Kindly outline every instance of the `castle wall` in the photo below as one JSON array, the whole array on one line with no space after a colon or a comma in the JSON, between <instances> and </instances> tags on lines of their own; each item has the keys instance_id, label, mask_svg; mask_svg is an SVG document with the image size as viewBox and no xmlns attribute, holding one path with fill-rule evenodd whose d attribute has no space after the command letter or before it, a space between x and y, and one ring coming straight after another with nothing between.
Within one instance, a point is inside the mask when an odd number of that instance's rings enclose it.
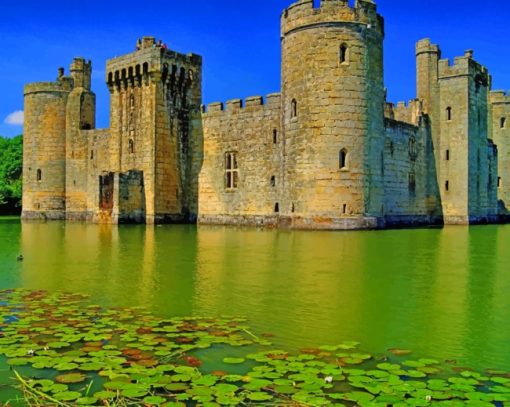
<instances>
[{"instance_id":1,"label":"castle wall","mask_svg":"<svg viewBox=\"0 0 510 407\"><path fill-rule=\"evenodd\" d=\"M60 78L57 82L30 84L25 87L25 105L24 109L26 117L24 127L23 209L22 218L27 219L65 219L65 213L66 122L66 106L68 95L72 88L72 82L67 78Z\"/></svg>"},{"instance_id":2,"label":"castle wall","mask_svg":"<svg viewBox=\"0 0 510 407\"><path fill-rule=\"evenodd\" d=\"M283 141L281 136L280 119L281 115L280 104L280 94L268 95L264 105L261 97L254 97L246 100L244 108L240 99L228 101L225 111L221 103L211 104L203 115L204 147L203 163L199 179L199 222L213 224L239 224L276 225L278 213L276 209L281 210L279 196L282 186L282 174L281 169ZM227 153L234 153L237 165L232 164L232 170L238 175L231 175L236 177L235 185L228 185L226 157Z\"/></svg>"},{"instance_id":3,"label":"castle wall","mask_svg":"<svg viewBox=\"0 0 510 407\"><path fill-rule=\"evenodd\" d=\"M489 124L491 127L491 134L494 142L497 146L498 150L498 178L497 183L499 213L506 216L510 215L510 95L502 91L499 91L490 93L490 100L491 120Z\"/></svg>"},{"instance_id":4,"label":"castle wall","mask_svg":"<svg viewBox=\"0 0 510 407\"><path fill-rule=\"evenodd\" d=\"M81 130L82 134L88 139L88 160L87 183L87 219L100 223L114 223L113 210L105 210L100 207L100 177L110 173L113 166L111 158L111 153L110 142L111 138L109 129L99 129L95 130Z\"/></svg>"},{"instance_id":5,"label":"castle wall","mask_svg":"<svg viewBox=\"0 0 510 407\"><path fill-rule=\"evenodd\" d=\"M386 139L384 153L384 190L385 194L384 207L385 222L387 226L431 224L440 222L439 201L437 194L437 190L430 181L430 168L435 159L431 147L431 137L430 130L425 123L420 122L418 126L387 119L385 123L386 127Z\"/></svg>"}]
</instances>

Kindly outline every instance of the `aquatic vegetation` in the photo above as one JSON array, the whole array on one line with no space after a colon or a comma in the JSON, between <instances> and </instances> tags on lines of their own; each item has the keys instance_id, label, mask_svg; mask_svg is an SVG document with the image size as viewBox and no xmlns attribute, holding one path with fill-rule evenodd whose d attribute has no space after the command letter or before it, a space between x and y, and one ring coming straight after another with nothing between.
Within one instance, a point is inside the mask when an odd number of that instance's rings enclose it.
<instances>
[{"instance_id":1,"label":"aquatic vegetation","mask_svg":"<svg viewBox=\"0 0 510 407\"><path fill-rule=\"evenodd\" d=\"M0 292L0 353L11 368L28 405L87 406L101 405L192 406L276 405L299 406L425 406L432 404L451 406L501 406L510 401L510 376L506 372L490 370L478 372L462 369L431 359L403 359L411 353L407 350L391 349L384 355L373 355L360 351L358 343L353 342L303 349L297 354L273 348L266 335L260 338L249 331L242 318L177 318L161 319L140 309L122 308L109 309L87 304L85 297L72 294L51 294L43 291L8 290Z\"/></svg>"}]
</instances>

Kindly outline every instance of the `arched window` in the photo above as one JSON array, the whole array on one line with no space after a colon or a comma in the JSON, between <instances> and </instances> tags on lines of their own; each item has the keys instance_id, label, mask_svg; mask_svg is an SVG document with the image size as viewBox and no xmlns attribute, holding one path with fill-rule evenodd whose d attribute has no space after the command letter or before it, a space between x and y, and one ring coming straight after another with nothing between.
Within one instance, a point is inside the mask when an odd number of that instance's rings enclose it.
<instances>
[{"instance_id":1,"label":"arched window","mask_svg":"<svg viewBox=\"0 0 510 407\"><path fill-rule=\"evenodd\" d=\"M417 158L418 154L417 148L417 144L416 140L414 136L411 136L409 139L409 153L411 160L415 160Z\"/></svg>"},{"instance_id":2,"label":"arched window","mask_svg":"<svg viewBox=\"0 0 510 407\"><path fill-rule=\"evenodd\" d=\"M503 116L500 120L500 128L502 129L506 128L506 118L504 117Z\"/></svg>"},{"instance_id":3,"label":"arched window","mask_svg":"<svg viewBox=\"0 0 510 407\"><path fill-rule=\"evenodd\" d=\"M342 149L339 154L339 168L343 170L343 169L347 169L348 165L348 153L346 149Z\"/></svg>"},{"instance_id":4,"label":"arched window","mask_svg":"<svg viewBox=\"0 0 510 407\"><path fill-rule=\"evenodd\" d=\"M447 121L451 121L452 119L452 109L451 107L447 107L446 110L446 117Z\"/></svg>"},{"instance_id":5,"label":"arched window","mask_svg":"<svg viewBox=\"0 0 510 407\"><path fill-rule=\"evenodd\" d=\"M274 212L277 213L279 213L279 203L276 203L274 208Z\"/></svg>"},{"instance_id":6,"label":"arched window","mask_svg":"<svg viewBox=\"0 0 510 407\"><path fill-rule=\"evenodd\" d=\"M37 169L36 175L36 179L37 181L41 181L42 179L42 173L41 169Z\"/></svg>"},{"instance_id":7,"label":"arched window","mask_svg":"<svg viewBox=\"0 0 510 407\"><path fill-rule=\"evenodd\" d=\"M347 64L349 61L349 49L347 45L346 44L342 44L340 47L339 54L339 58L340 64Z\"/></svg>"},{"instance_id":8,"label":"arched window","mask_svg":"<svg viewBox=\"0 0 510 407\"><path fill-rule=\"evenodd\" d=\"M132 154L134 153L134 142L131 138L129 141L129 153Z\"/></svg>"},{"instance_id":9,"label":"arched window","mask_svg":"<svg viewBox=\"0 0 510 407\"><path fill-rule=\"evenodd\" d=\"M291 103L291 118L296 118L297 116L297 103L296 99L293 99Z\"/></svg>"}]
</instances>

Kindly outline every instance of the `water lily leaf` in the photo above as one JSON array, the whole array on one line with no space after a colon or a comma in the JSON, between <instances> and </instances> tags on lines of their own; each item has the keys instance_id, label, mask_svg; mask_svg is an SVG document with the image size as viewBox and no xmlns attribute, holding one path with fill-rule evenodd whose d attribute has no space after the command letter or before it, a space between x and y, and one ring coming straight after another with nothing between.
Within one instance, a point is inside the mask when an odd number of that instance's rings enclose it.
<instances>
[{"instance_id":1,"label":"water lily leaf","mask_svg":"<svg viewBox=\"0 0 510 407\"><path fill-rule=\"evenodd\" d=\"M83 397L79 398L75 401L77 405L87 405L89 406L94 405L98 402L98 398L94 397Z\"/></svg>"},{"instance_id":2,"label":"water lily leaf","mask_svg":"<svg viewBox=\"0 0 510 407\"><path fill-rule=\"evenodd\" d=\"M147 395L148 393L147 389L141 388L127 388L123 390L122 389L121 394L124 396L130 398L139 398Z\"/></svg>"},{"instance_id":3,"label":"water lily leaf","mask_svg":"<svg viewBox=\"0 0 510 407\"><path fill-rule=\"evenodd\" d=\"M143 399L143 402L149 405L159 405L166 402L166 399L162 397L158 396L148 396Z\"/></svg>"},{"instance_id":4,"label":"water lily leaf","mask_svg":"<svg viewBox=\"0 0 510 407\"><path fill-rule=\"evenodd\" d=\"M60 375L56 376L55 381L59 383L69 384L80 383L86 380L86 376L82 374L76 373L72 373L68 374Z\"/></svg>"},{"instance_id":5,"label":"water lily leaf","mask_svg":"<svg viewBox=\"0 0 510 407\"><path fill-rule=\"evenodd\" d=\"M273 399L273 396L270 394L262 392L253 392L248 394L248 399L252 401L267 401Z\"/></svg>"},{"instance_id":6,"label":"water lily leaf","mask_svg":"<svg viewBox=\"0 0 510 407\"><path fill-rule=\"evenodd\" d=\"M245 362L245 360L244 358L226 357L224 358L223 359L223 363L230 364L241 364Z\"/></svg>"},{"instance_id":7,"label":"water lily leaf","mask_svg":"<svg viewBox=\"0 0 510 407\"><path fill-rule=\"evenodd\" d=\"M390 371L398 370L400 369L400 365L396 364L386 363L382 363L377 365L377 368L381 370Z\"/></svg>"},{"instance_id":8,"label":"water lily leaf","mask_svg":"<svg viewBox=\"0 0 510 407\"><path fill-rule=\"evenodd\" d=\"M57 400L62 401L72 401L76 400L82 396L81 393L72 391L68 391L64 392L56 393L52 396Z\"/></svg>"}]
</instances>

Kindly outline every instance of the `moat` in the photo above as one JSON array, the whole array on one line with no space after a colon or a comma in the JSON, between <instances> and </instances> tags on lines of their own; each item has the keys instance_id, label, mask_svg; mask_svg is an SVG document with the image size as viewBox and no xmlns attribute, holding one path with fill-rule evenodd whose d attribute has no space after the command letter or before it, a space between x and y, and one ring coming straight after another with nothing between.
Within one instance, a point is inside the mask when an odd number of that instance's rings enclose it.
<instances>
[{"instance_id":1,"label":"moat","mask_svg":"<svg viewBox=\"0 0 510 407\"><path fill-rule=\"evenodd\" d=\"M510 226L463 227L367 232L289 232L245 229L180 226L145 227L137 226L112 227L69 223L20 223L17 218L2 218L0 222L0 258L2 262L0 288L26 288L89 294L93 303L114 307L140 305L161 316L208 316L233 315L246 316L254 332L274 334L274 344L290 349L353 340L360 341L368 352L382 352L395 347L413 350L413 356L432 357L441 360L456 360L459 365L477 368L507 368L510 364L507 346L510 339L510 309L508 305L510 250ZM16 260L20 252L24 255L23 263Z\"/></svg>"}]
</instances>

